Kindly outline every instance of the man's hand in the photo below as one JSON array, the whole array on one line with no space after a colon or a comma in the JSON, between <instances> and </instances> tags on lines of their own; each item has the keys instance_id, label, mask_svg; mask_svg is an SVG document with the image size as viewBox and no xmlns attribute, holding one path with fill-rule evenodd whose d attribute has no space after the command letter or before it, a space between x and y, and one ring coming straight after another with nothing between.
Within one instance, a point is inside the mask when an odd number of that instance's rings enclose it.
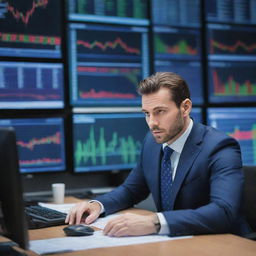
<instances>
[{"instance_id":1,"label":"man's hand","mask_svg":"<svg viewBox=\"0 0 256 256\"><path fill-rule=\"evenodd\" d=\"M126 213L119 216L108 222L103 231L105 235L118 237L125 236L135 236L152 234L157 232L157 230L155 224L158 219L157 215L154 213L150 215L141 215L129 213Z\"/></svg>"},{"instance_id":2,"label":"man's hand","mask_svg":"<svg viewBox=\"0 0 256 256\"><path fill-rule=\"evenodd\" d=\"M82 202L77 204L71 209L66 218L65 223L68 223L69 225L76 224L80 224L83 219L83 215L86 214L88 214L84 221L86 224L90 224L96 220L99 216L100 215L101 207L99 203L95 201L91 202Z\"/></svg>"}]
</instances>

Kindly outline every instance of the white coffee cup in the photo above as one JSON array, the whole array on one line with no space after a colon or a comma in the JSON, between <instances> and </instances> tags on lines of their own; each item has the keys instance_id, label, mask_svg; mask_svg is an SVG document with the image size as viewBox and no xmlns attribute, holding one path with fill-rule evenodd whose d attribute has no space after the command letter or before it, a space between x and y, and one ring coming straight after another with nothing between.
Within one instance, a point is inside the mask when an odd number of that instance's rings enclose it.
<instances>
[{"instance_id":1,"label":"white coffee cup","mask_svg":"<svg viewBox=\"0 0 256 256\"><path fill-rule=\"evenodd\" d=\"M65 184L63 183L53 183L52 185L52 189L53 201L54 203L59 204L64 203L65 189Z\"/></svg>"}]
</instances>

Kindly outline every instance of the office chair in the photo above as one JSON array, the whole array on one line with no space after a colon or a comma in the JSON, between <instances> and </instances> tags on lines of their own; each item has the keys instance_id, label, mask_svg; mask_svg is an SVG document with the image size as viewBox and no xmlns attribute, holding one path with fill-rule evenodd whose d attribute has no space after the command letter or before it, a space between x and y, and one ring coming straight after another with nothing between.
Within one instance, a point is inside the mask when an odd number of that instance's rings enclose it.
<instances>
[{"instance_id":1,"label":"office chair","mask_svg":"<svg viewBox=\"0 0 256 256\"><path fill-rule=\"evenodd\" d=\"M245 237L254 240L256 240L256 167L254 166L244 166L243 169L244 174L245 178L244 184L243 199L243 208L246 219L252 230L252 233L247 234Z\"/></svg>"}]
</instances>

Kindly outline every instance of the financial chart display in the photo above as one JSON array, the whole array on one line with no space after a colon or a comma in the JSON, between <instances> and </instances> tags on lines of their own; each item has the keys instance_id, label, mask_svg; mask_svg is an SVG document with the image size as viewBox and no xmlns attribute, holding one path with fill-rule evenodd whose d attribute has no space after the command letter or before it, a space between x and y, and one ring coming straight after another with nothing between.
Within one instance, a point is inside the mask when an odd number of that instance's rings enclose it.
<instances>
[{"instance_id":1,"label":"financial chart display","mask_svg":"<svg viewBox=\"0 0 256 256\"><path fill-rule=\"evenodd\" d=\"M0 0L0 55L3 56L39 57L46 58L61 58L61 7L62 5L60 0Z\"/></svg>"},{"instance_id":2,"label":"financial chart display","mask_svg":"<svg viewBox=\"0 0 256 256\"><path fill-rule=\"evenodd\" d=\"M240 0L236 1L232 0L205 0L206 12L206 20L209 22L222 22L226 23L247 24L256 24L256 12L255 14L256 6L256 1L254 0Z\"/></svg>"},{"instance_id":3,"label":"financial chart display","mask_svg":"<svg viewBox=\"0 0 256 256\"><path fill-rule=\"evenodd\" d=\"M12 126L15 129L18 149L20 169L21 173L35 173L40 172L65 171L64 127L63 118L38 118L34 119L30 119L0 119L0 127Z\"/></svg>"},{"instance_id":4,"label":"financial chart display","mask_svg":"<svg viewBox=\"0 0 256 256\"><path fill-rule=\"evenodd\" d=\"M107 114L74 114L73 119L74 167L75 172L103 171L110 170L129 169L134 167L139 157L145 135L148 130L144 115L140 113L135 113L111 114L105 113Z\"/></svg>"},{"instance_id":5,"label":"financial chart display","mask_svg":"<svg viewBox=\"0 0 256 256\"><path fill-rule=\"evenodd\" d=\"M209 101L213 103L226 102L256 102L256 81L255 72L256 62L212 62L214 61L208 63L209 72L208 70L209 97Z\"/></svg>"},{"instance_id":6,"label":"financial chart display","mask_svg":"<svg viewBox=\"0 0 256 256\"><path fill-rule=\"evenodd\" d=\"M256 108L250 107L252 108L212 108L208 109L208 124L216 128L225 132L229 135L237 140L241 146L243 165L256 166Z\"/></svg>"},{"instance_id":7,"label":"financial chart display","mask_svg":"<svg viewBox=\"0 0 256 256\"><path fill-rule=\"evenodd\" d=\"M208 52L209 56L208 56L210 60L226 60L254 61L256 58L256 27L250 27L234 26L218 24L208 24L208 47L209 45Z\"/></svg>"},{"instance_id":8,"label":"financial chart display","mask_svg":"<svg viewBox=\"0 0 256 256\"><path fill-rule=\"evenodd\" d=\"M148 45L147 28L141 27L107 26L86 24L78 24L72 23L70 26L69 36L70 50L70 56L69 60L70 66L70 76L71 104L75 106L101 105L138 105L140 102L140 98L136 91L136 86L140 80L149 75L148 52Z\"/></svg>"},{"instance_id":9,"label":"financial chart display","mask_svg":"<svg viewBox=\"0 0 256 256\"><path fill-rule=\"evenodd\" d=\"M202 90L203 86L202 81L202 72L201 63L198 61L173 61L161 60L157 60L154 62L156 72L173 72L178 74L184 78L188 85L190 89L191 97L193 103L196 104L202 104L203 102L203 94Z\"/></svg>"},{"instance_id":10,"label":"financial chart display","mask_svg":"<svg viewBox=\"0 0 256 256\"><path fill-rule=\"evenodd\" d=\"M200 30L196 29L173 28L169 27L153 27L154 36L155 58L158 59L171 59L169 58L176 59L199 60L201 55L200 48L201 50L200 43Z\"/></svg>"},{"instance_id":11,"label":"financial chart display","mask_svg":"<svg viewBox=\"0 0 256 256\"><path fill-rule=\"evenodd\" d=\"M148 8L149 0L106 0L68 0L69 14L69 20L74 21L89 21L93 22L114 23L120 24L139 25L149 25L148 14Z\"/></svg>"},{"instance_id":12,"label":"financial chart display","mask_svg":"<svg viewBox=\"0 0 256 256\"><path fill-rule=\"evenodd\" d=\"M152 0L152 20L153 24L158 25L172 25L177 26L196 27L201 27L200 20L200 0Z\"/></svg>"},{"instance_id":13,"label":"financial chart display","mask_svg":"<svg viewBox=\"0 0 256 256\"><path fill-rule=\"evenodd\" d=\"M11 62L0 62L0 109L17 109L60 108L64 108L63 83L63 65L59 63Z\"/></svg>"}]
</instances>

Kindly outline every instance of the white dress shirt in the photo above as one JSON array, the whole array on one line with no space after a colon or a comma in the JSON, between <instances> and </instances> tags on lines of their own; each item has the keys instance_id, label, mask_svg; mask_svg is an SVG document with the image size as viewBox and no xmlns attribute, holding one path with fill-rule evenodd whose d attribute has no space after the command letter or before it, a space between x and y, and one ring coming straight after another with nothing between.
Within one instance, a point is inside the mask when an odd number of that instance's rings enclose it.
<instances>
[{"instance_id":1,"label":"white dress shirt","mask_svg":"<svg viewBox=\"0 0 256 256\"><path fill-rule=\"evenodd\" d=\"M190 122L185 132L176 140L171 144L164 143L163 145L163 149L165 146L169 146L169 147L174 150L170 158L171 158L172 178L173 182L174 181L180 156L183 149L185 143L192 129L193 125L193 121L194 120L190 119ZM160 213L157 213L160 223L161 227L159 233L160 234L169 234L169 228L166 220L163 214L159 212Z\"/></svg>"}]
</instances>

